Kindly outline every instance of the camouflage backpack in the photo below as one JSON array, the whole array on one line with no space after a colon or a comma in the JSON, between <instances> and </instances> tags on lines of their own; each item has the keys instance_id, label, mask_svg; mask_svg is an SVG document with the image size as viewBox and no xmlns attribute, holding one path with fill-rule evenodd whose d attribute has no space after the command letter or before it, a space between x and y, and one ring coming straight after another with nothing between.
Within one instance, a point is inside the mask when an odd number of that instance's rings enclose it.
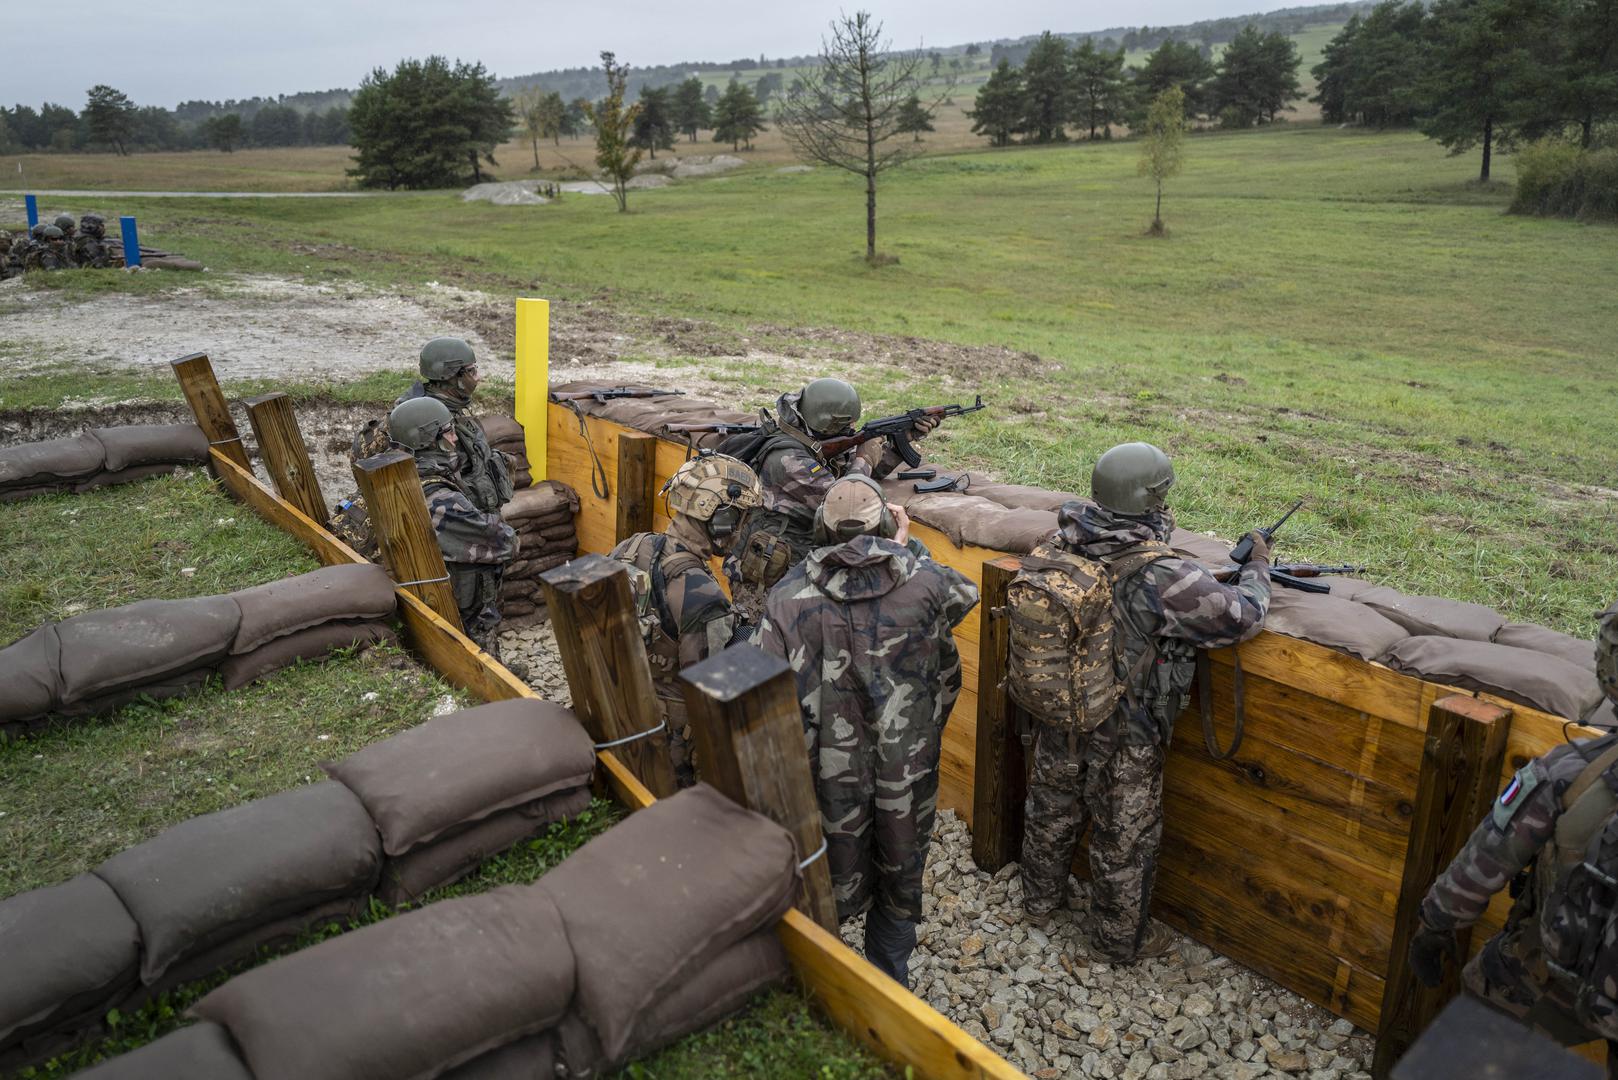
<instances>
[{"instance_id":1,"label":"camouflage backpack","mask_svg":"<svg viewBox=\"0 0 1618 1080\"><path fill-rule=\"evenodd\" d=\"M668 579L702 566L702 559L682 549L665 561L663 555L667 541L666 535L643 533L633 539L625 550L615 556L629 567L631 593L654 679L669 680L679 671L679 629L667 604L666 593Z\"/></svg>"},{"instance_id":2,"label":"camouflage backpack","mask_svg":"<svg viewBox=\"0 0 1618 1080\"><path fill-rule=\"evenodd\" d=\"M1008 587L1005 609L1010 618L1007 687L1013 701L1039 721L1085 734L1108 719L1126 688L1114 670L1114 590L1117 584L1154 561L1173 554L1164 544L1140 544L1103 563L1065 550L1052 541L1035 546ZM1153 657L1151 649L1142 654L1140 667Z\"/></svg>"}]
</instances>

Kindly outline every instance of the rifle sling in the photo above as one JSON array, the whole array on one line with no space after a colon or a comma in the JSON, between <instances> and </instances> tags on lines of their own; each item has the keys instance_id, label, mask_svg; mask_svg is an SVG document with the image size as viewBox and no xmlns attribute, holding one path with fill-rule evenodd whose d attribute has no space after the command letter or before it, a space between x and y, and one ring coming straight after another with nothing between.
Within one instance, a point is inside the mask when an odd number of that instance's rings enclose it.
<instances>
[{"instance_id":1,"label":"rifle sling","mask_svg":"<svg viewBox=\"0 0 1618 1080\"><path fill-rule=\"evenodd\" d=\"M1199 707L1207 751L1214 761L1224 761L1234 756L1243 741L1245 720L1244 699L1244 674L1239 650L1234 653L1233 697L1234 701L1234 733L1230 748L1220 751L1214 725L1212 698L1212 676L1208 650L1198 649L1196 653L1196 678Z\"/></svg>"},{"instance_id":2,"label":"rifle sling","mask_svg":"<svg viewBox=\"0 0 1618 1080\"><path fill-rule=\"evenodd\" d=\"M580 407L571 399L563 402L579 419L580 434L585 440L592 463L591 486L596 497L603 500L610 498L607 475L594 445L592 437L586 422L586 416Z\"/></svg>"}]
</instances>

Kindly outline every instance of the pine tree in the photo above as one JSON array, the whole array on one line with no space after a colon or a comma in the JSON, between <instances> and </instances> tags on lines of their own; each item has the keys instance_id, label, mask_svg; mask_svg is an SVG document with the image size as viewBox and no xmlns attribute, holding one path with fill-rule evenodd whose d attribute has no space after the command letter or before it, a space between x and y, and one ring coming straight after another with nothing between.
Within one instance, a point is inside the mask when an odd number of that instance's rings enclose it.
<instances>
[{"instance_id":1,"label":"pine tree","mask_svg":"<svg viewBox=\"0 0 1618 1080\"><path fill-rule=\"evenodd\" d=\"M704 98L704 86L699 78L692 76L680 84L675 91L672 104L672 117L675 128L687 135L691 142L696 142L698 130L710 128L713 122L711 109Z\"/></svg>"},{"instance_id":2,"label":"pine tree","mask_svg":"<svg viewBox=\"0 0 1618 1080\"><path fill-rule=\"evenodd\" d=\"M1071 112L1072 84L1068 63L1068 51L1064 40L1046 31L1034 44L1022 68L1026 111L1023 126L1036 142L1043 143L1065 139L1063 124Z\"/></svg>"},{"instance_id":3,"label":"pine tree","mask_svg":"<svg viewBox=\"0 0 1618 1080\"><path fill-rule=\"evenodd\" d=\"M1558 90L1557 110L1579 129L1581 146L1589 148L1597 124L1618 121L1618 0L1563 0L1556 37L1565 47L1557 60Z\"/></svg>"},{"instance_id":4,"label":"pine tree","mask_svg":"<svg viewBox=\"0 0 1618 1080\"><path fill-rule=\"evenodd\" d=\"M105 84L98 84L89 90L83 117L91 141L112 145L118 155L127 156L126 145L135 127L136 108L127 95Z\"/></svg>"},{"instance_id":5,"label":"pine tree","mask_svg":"<svg viewBox=\"0 0 1618 1080\"><path fill-rule=\"evenodd\" d=\"M740 150L744 142L750 150L752 136L766 129L761 106L751 90L734 77L713 109L714 142L731 142L734 150Z\"/></svg>"},{"instance_id":6,"label":"pine tree","mask_svg":"<svg viewBox=\"0 0 1618 1080\"><path fill-rule=\"evenodd\" d=\"M1481 145L1480 183L1490 180L1493 148L1509 141L1513 133L1511 124L1521 107L1513 92L1524 76L1527 58L1526 43L1519 35L1525 9L1531 9L1538 0L1437 0L1429 10L1433 45L1424 90L1428 113L1419 124L1422 131L1457 155Z\"/></svg>"},{"instance_id":7,"label":"pine tree","mask_svg":"<svg viewBox=\"0 0 1618 1080\"><path fill-rule=\"evenodd\" d=\"M1098 50L1088 37L1077 49L1072 50L1072 76L1074 96L1073 122L1077 126L1086 127L1091 140L1096 138L1099 129L1107 139L1111 137L1111 124L1122 122L1126 95L1126 83L1123 75L1124 53L1121 48L1114 51Z\"/></svg>"},{"instance_id":8,"label":"pine tree","mask_svg":"<svg viewBox=\"0 0 1618 1080\"><path fill-rule=\"evenodd\" d=\"M1167 39L1149 55L1145 64L1134 72L1134 88L1135 106L1130 115L1130 127L1135 128L1145 123L1148 106L1166 90L1177 86L1181 91L1187 119L1205 114L1206 83L1214 76L1214 67L1198 47L1190 43Z\"/></svg>"},{"instance_id":9,"label":"pine tree","mask_svg":"<svg viewBox=\"0 0 1618 1080\"><path fill-rule=\"evenodd\" d=\"M972 133L989 136L992 146L1002 147L1009 145L1014 134L1020 133L1027 109L1022 73L1005 59L1001 60L977 94L973 108L965 114L973 120Z\"/></svg>"},{"instance_id":10,"label":"pine tree","mask_svg":"<svg viewBox=\"0 0 1618 1080\"><path fill-rule=\"evenodd\" d=\"M673 120L673 109L669 88L652 88L642 85L639 98L639 111L636 117L631 140L632 144L648 151L650 158L655 159L656 149L672 149L676 129Z\"/></svg>"},{"instance_id":11,"label":"pine tree","mask_svg":"<svg viewBox=\"0 0 1618 1080\"><path fill-rule=\"evenodd\" d=\"M1220 61L1217 74L1209 88L1210 109L1226 127L1249 127L1256 123L1269 122L1299 93L1297 70L1299 62L1295 46L1289 38L1276 32L1261 34L1253 24L1247 24L1228 44Z\"/></svg>"},{"instance_id":12,"label":"pine tree","mask_svg":"<svg viewBox=\"0 0 1618 1080\"><path fill-rule=\"evenodd\" d=\"M913 133L913 141L920 142L922 133L936 131L933 125L934 113L922 103L918 94L912 93L900 108L897 131L901 133Z\"/></svg>"}]
</instances>

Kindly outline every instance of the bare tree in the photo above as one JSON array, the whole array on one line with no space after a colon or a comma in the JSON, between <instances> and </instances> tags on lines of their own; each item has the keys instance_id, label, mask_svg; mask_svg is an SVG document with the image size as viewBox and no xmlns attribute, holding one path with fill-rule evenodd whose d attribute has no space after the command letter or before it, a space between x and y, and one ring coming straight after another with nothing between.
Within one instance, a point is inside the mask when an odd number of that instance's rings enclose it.
<instances>
[{"instance_id":1,"label":"bare tree","mask_svg":"<svg viewBox=\"0 0 1618 1080\"><path fill-rule=\"evenodd\" d=\"M876 264L877 176L916 155L919 149L912 139L895 138L905 133L906 106L926 82L921 70L926 58L920 50L896 53L882 36L882 25L867 12L859 11L831 22L831 39L823 39L819 65L802 73L779 107L776 118L779 129L799 156L865 177L867 218L867 261ZM934 109L948 93L948 86L925 108Z\"/></svg>"}]
</instances>

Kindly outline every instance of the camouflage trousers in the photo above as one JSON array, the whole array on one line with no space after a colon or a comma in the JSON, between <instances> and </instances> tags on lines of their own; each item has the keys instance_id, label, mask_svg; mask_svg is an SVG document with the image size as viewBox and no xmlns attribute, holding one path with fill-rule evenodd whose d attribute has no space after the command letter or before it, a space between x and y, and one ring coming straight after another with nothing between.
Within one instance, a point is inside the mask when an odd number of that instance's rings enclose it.
<instances>
[{"instance_id":1,"label":"camouflage trousers","mask_svg":"<svg viewBox=\"0 0 1618 1080\"><path fill-rule=\"evenodd\" d=\"M449 563L447 567L456 604L467 637L495 659L499 659L498 631L502 618L500 607L500 593L503 576L503 567L455 563Z\"/></svg>"},{"instance_id":2,"label":"camouflage trousers","mask_svg":"<svg viewBox=\"0 0 1618 1080\"><path fill-rule=\"evenodd\" d=\"M658 681L654 685L663 720L667 725L667 745L677 786L682 789L693 786L697 781L692 744L691 730L684 702L676 684Z\"/></svg>"},{"instance_id":3,"label":"camouflage trousers","mask_svg":"<svg viewBox=\"0 0 1618 1080\"><path fill-rule=\"evenodd\" d=\"M1567 1047L1604 1039L1603 1035L1588 1029L1573 1016L1570 1005L1561 1001L1560 996L1534 976L1533 966L1523 956L1525 942L1521 924L1514 924L1492 937L1462 970L1462 981L1468 993ZM1612 1080L1618 1080L1618 1042L1608 1039L1607 1075Z\"/></svg>"},{"instance_id":4,"label":"camouflage trousers","mask_svg":"<svg viewBox=\"0 0 1618 1080\"><path fill-rule=\"evenodd\" d=\"M1021 868L1024 907L1031 916L1040 918L1066 904L1069 871L1087 821L1093 826L1088 849L1092 882L1091 935L1097 949L1117 962L1133 960L1145 930L1162 829L1163 752L1160 747L1118 741L1114 719L1086 735L1075 735L1064 729L1038 723L1026 808Z\"/></svg>"}]
</instances>

